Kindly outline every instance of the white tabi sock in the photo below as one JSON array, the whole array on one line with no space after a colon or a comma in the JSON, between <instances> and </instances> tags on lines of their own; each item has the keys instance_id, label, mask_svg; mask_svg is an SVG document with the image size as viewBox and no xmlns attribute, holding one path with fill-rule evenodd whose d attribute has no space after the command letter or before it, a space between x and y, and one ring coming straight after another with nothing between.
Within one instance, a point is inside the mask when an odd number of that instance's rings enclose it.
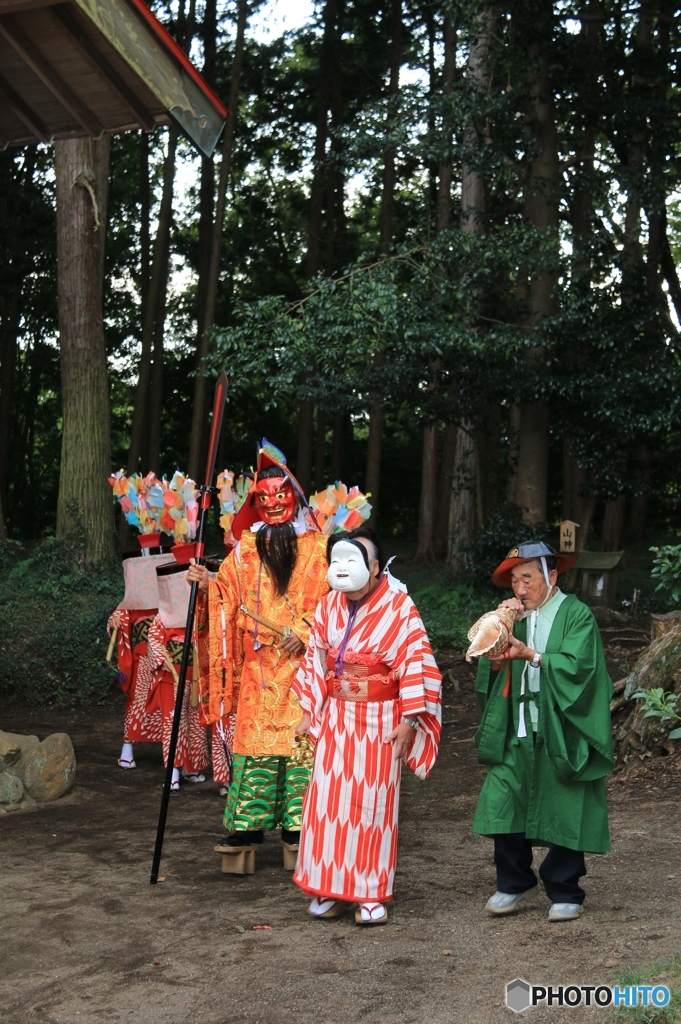
<instances>
[{"instance_id":1,"label":"white tabi sock","mask_svg":"<svg viewBox=\"0 0 681 1024\"><path fill-rule=\"evenodd\" d=\"M121 749L120 760L132 762L134 759L133 747L132 743L124 742Z\"/></svg>"},{"instance_id":2,"label":"white tabi sock","mask_svg":"<svg viewBox=\"0 0 681 1024\"><path fill-rule=\"evenodd\" d=\"M315 897L312 901L309 908L311 914L315 916L321 916L333 906L336 901L332 899Z\"/></svg>"},{"instance_id":3,"label":"white tabi sock","mask_svg":"<svg viewBox=\"0 0 681 1024\"><path fill-rule=\"evenodd\" d=\"M179 787L180 773L180 768L173 768L172 778L171 785Z\"/></svg>"},{"instance_id":4,"label":"white tabi sock","mask_svg":"<svg viewBox=\"0 0 681 1024\"><path fill-rule=\"evenodd\" d=\"M380 902L365 902L360 905L360 910L363 921L379 920L385 915L385 910Z\"/></svg>"}]
</instances>

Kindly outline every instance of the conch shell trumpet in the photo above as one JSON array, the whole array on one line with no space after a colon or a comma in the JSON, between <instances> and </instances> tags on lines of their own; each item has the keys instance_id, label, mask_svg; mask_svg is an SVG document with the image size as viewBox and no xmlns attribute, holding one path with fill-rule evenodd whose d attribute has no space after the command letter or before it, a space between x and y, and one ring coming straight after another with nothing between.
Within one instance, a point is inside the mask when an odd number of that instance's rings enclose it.
<instances>
[{"instance_id":1,"label":"conch shell trumpet","mask_svg":"<svg viewBox=\"0 0 681 1024\"><path fill-rule=\"evenodd\" d=\"M475 658L483 656L493 659L499 656L507 649L509 642L509 636L512 632L516 617L515 611L507 607L499 607L493 611L486 613L477 620L468 632L467 637L471 642L466 655L466 661L470 662Z\"/></svg>"}]
</instances>

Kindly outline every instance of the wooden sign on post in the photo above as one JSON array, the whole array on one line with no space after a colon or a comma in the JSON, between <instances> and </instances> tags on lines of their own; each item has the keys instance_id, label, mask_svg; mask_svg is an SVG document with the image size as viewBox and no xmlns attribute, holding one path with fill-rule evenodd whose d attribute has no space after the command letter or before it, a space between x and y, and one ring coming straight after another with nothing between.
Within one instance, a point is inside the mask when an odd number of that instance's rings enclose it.
<instances>
[{"instance_id":1,"label":"wooden sign on post","mask_svg":"<svg viewBox=\"0 0 681 1024\"><path fill-rule=\"evenodd\" d=\"M559 550L566 553L573 554L577 552L577 531L580 524L567 520L560 523L559 531L560 545Z\"/></svg>"}]
</instances>

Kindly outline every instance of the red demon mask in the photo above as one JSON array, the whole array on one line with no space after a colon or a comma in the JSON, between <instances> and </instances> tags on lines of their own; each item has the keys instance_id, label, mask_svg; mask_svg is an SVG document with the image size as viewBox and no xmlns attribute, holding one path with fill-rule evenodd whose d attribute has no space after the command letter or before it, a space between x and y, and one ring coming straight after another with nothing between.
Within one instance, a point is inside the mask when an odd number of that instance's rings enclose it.
<instances>
[{"instance_id":1,"label":"red demon mask","mask_svg":"<svg viewBox=\"0 0 681 1024\"><path fill-rule=\"evenodd\" d=\"M268 525L276 525L291 521L295 515L296 507L296 497L291 481L282 477L270 477L257 481L253 489L253 500L257 511L261 519Z\"/></svg>"}]
</instances>

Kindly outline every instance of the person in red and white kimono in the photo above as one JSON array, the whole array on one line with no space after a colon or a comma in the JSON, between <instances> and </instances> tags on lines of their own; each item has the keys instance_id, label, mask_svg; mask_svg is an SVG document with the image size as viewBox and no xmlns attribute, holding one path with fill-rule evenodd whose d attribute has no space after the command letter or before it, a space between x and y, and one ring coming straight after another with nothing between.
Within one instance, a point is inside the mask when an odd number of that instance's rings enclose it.
<instances>
[{"instance_id":1,"label":"person in red and white kimono","mask_svg":"<svg viewBox=\"0 0 681 1024\"><path fill-rule=\"evenodd\" d=\"M296 733L309 734L315 745L313 775L304 803L300 847L293 881L314 898L308 912L319 918L337 917L351 904L360 904L354 913L357 924L376 925L388 922L386 903L392 899L397 850L398 810L402 759L419 778L426 779L436 761L441 729L441 679L423 623L404 586L384 568L377 538L368 527L330 536L328 550L330 592L318 605L308 649L293 688L304 712Z\"/></svg>"}]
</instances>

